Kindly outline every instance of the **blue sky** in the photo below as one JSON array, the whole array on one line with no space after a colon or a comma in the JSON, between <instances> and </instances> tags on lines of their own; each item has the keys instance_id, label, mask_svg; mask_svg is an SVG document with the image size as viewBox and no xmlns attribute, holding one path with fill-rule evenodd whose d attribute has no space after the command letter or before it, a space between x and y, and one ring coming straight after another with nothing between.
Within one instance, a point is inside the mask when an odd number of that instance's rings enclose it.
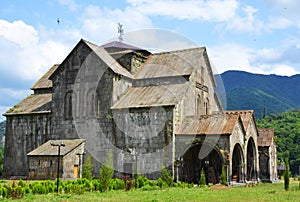
<instances>
[{"instance_id":1,"label":"blue sky","mask_svg":"<svg viewBox=\"0 0 300 202\"><path fill-rule=\"evenodd\" d=\"M127 0L120 1L104 0L99 1L93 0L80 1L76 0L28 0L24 1L18 0L1 0L0 6L0 113L2 113L31 93L29 89L40 76L44 73L54 64L60 63L81 38L83 38L100 45L117 36L117 23L123 24L125 32L124 39L126 43L126 34L146 29L158 29L167 30L178 35L182 36L200 46L206 46L211 60L219 73L229 70L241 70L256 73L284 75L288 76L300 73L300 1L292 0L200 0ZM5 118L0 116L0 121ZM56 23L59 17L60 23Z\"/></svg>"}]
</instances>

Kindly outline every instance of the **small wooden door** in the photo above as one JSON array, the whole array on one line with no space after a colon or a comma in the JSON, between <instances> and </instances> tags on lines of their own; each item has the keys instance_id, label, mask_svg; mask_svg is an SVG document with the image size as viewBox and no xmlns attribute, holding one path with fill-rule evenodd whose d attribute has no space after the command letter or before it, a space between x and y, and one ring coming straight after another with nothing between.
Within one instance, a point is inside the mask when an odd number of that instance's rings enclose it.
<instances>
[{"instance_id":1,"label":"small wooden door","mask_svg":"<svg viewBox=\"0 0 300 202\"><path fill-rule=\"evenodd\" d=\"M76 180L78 177L78 165L74 165L74 175L73 175Z\"/></svg>"}]
</instances>

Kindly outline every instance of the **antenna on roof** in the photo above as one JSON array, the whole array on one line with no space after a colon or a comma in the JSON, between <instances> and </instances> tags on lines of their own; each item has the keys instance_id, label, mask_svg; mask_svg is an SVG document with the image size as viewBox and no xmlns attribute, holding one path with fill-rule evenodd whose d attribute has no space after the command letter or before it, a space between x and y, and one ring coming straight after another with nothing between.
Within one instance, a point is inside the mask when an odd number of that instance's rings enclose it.
<instances>
[{"instance_id":1,"label":"antenna on roof","mask_svg":"<svg viewBox=\"0 0 300 202\"><path fill-rule=\"evenodd\" d=\"M118 31L119 37L118 38L121 43L123 40L124 31L123 26L122 24L118 23Z\"/></svg>"}]
</instances>

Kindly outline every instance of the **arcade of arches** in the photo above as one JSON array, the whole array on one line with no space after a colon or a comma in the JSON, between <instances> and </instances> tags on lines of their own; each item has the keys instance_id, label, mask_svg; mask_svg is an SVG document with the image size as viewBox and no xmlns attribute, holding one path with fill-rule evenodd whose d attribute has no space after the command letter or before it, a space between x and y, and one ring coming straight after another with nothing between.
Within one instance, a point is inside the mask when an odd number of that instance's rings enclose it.
<instances>
[{"instance_id":1,"label":"arcade of arches","mask_svg":"<svg viewBox=\"0 0 300 202\"><path fill-rule=\"evenodd\" d=\"M226 113L221 116L207 116L200 119L198 127L193 136L185 134L184 131L179 131L182 133L176 135L177 146L181 143L190 143L182 153L178 153L177 158L179 162L177 172L177 180L192 183L199 183L201 170L204 170L206 178L206 183L216 184L220 182L223 166L226 173L228 183L240 183L252 181L253 182L259 181L259 163L257 139L258 135L258 130L253 120L254 118L253 113L245 112L248 117L244 116L241 116L240 111L235 113ZM189 133L193 130L187 126L185 126ZM207 152L204 156L203 153Z\"/></svg>"}]
</instances>

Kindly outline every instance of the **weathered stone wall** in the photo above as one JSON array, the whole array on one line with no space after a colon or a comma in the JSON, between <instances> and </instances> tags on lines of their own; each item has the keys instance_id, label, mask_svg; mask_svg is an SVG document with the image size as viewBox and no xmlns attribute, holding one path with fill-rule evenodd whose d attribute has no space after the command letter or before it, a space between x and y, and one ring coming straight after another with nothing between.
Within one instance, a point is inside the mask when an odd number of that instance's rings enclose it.
<instances>
[{"instance_id":1,"label":"weathered stone wall","mask_svg":"<svg viewBox=\"0 0 300 202\"><path fill-rule=\"evenodd\" d=\"M57 176L57 166L58 168L57 161L57 157L53 156L31 156L27 159L29 159L29 179L40 179L38 180L47 179L55 179ZM60 173L60 178L63 169L62 164L62 158L60 158L60 168L61 166Z\"/></svg>"},{"instance_id":2,"label":"weathered stone wall","mask_svg":"<svg viewBox=\"0 0 300 202\"><path fill-rule=\"evenodd\" d=\"M70 179L74 178L74 167L76 164L79 168L78 172L82 172L82 163L83 163L82 159L78 159L83 157L79 155L76 154L83 154L84 150L84 143L83 143L77 147L69 153L63 157L63 163L62 165L63 169L62 178L66 179ZM78 177L79 177L79 173L78 173Z\"/></svg>"},{"instance_id":3,"label":"weathered stone wall","mask_svg":"<svg viewBox=\"0 0 300 202\"><path fill-rule=\"evenodd\" d=\"M114 113L116 122L115 133L116 139L117 141L115 145L120 149L126 152L116 155L115 164L120 172L125 172L124 168L126 163L132 163L132 171L143 173L147 176L154 179L157 178L162 167L167 167L172 165L172 146L173 124L173 107L154 107L150 108L146 108L128 109L124 111L115 111ZM137 166L138 171L135 170ZM129 152L134 150L134 152Z\"/></svg>"},{"instance_id":4,"label":"weathered stone wall","mask_svg":"<svg viewBox=\"0 0 300 202\"><path fill-rule=\"evenodd\" d=\"M80 113L78 110L77 106L74 105L74 101L78 99L78 92L75 92L74 88L74 84L76 79L78 75L79 69L89 64L90 56L92 59L91 50L83 43L79 43L75 49L73 50L73 54L70 54L61 65L61 66L54 76L52 74L53 90L52 113L52 129L51 133L53 139L73 139L78 138L77 133L75 127L73 123L74 118ZM81 104L83 103L78 103L78 105Z\"/></svg>"},{"instance_id":5,"label":"weathered stone wall","mask_svg":"<svg viewBox=\"0 0 300 202\"><path fill-rule=\"evenodd\" d=\"M27 153L28 153L50 139L51 129L51 115L47 113L43 114L21 115L11 116L7 116L6 127L5 154L4 152L4 165L3 176L27 176L29 167L28 162Z\"/></svg>"}]
</instances>

